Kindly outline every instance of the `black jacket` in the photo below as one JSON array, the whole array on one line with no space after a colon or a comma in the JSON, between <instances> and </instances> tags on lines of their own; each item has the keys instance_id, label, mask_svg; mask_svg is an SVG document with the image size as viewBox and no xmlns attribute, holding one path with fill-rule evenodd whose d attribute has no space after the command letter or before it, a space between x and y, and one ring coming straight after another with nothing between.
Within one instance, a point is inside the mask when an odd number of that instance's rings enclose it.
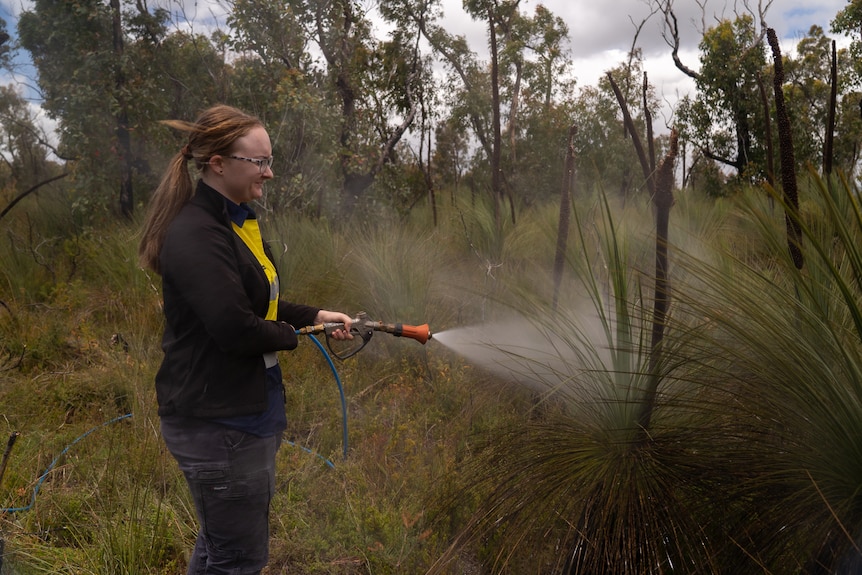
<instances>
[{"instance_id":1,"label":"black jacket","mask_svg":"<svg viewBox=\"0 0 862 575\"><path fill-rule=\"evenodd\" d=\"M261 413L267 405L264 353L295 348L298 344L294 328L313 324L319 308L279 301L277 322L264 320L269 300L269 283L257 259L232 229L224 197L208 185L199 181L195 195L170 224L160 255L166 324L162 344L164 360L156 376L156 389L160 415L176 415L209 418ZM266 254L274 261L267 245Z\"/></svg>"}]
</instances>

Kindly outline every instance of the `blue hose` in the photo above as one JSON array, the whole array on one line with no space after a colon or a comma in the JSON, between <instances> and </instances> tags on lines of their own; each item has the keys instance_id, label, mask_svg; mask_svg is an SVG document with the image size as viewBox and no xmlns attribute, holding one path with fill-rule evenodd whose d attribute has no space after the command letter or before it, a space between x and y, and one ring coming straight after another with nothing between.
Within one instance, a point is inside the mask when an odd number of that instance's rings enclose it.
<instances>
[{"instance_id":1,"label":"blue hose","mask_svg":"<svg viewBox=\"0 0 862 575\"><path fill-rule=\"evenodd\" d=\"M89 430L74 440L58 454L44 472L38 479L33 491L30 503L26 506L20 507L0 508L0 513L13 513L26 511L32 508L35 504L36 498L42 484L63 455L67 453L69 449L92 433L110 424L132 417L131 413L117 417Z\"/></svg>"},{"instance_id":2,"label":"blue hose","mask_svg":"<svg viewBox=\"0 0 862 575\"><path fill-rule=\"evenodd\" d=\"M342 382L333 361L320 341L314 335L309 337L315 344L327 361L333 374L339 391L342 409L343 447L343 458L346 459L348 452L348 436L347 407ZM326 462L332 467L332 463ZM301 333L297 330L298 335Z\"/></svg>"}]
</instances>

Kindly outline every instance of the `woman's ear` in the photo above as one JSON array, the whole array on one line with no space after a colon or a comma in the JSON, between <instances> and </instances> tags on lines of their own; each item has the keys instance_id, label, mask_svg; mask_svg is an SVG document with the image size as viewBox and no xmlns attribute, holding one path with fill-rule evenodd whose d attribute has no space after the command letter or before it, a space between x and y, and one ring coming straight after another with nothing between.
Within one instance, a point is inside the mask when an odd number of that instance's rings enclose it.
<instances>
[{"instance_id":1,"label":"woman's ear","mask_svg":"<svg viewBox=\"0 0 862 575\"><path fill-rule=\"evenodd\" d=\"M220 155L212 155L207 163L207 164L211 166L212 171L220 175L223 173L223 162L224 158Z\"/></svg>"}]
</instances>

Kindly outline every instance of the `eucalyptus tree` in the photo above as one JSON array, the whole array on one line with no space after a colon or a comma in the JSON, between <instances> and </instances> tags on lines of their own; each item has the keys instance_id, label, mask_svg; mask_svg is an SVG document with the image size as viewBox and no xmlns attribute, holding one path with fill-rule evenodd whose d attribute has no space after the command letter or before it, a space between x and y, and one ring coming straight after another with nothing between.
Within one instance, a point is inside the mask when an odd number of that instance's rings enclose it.
<instances>
[{"instance_id":1,"label":"eucalyptus tree","mask_svg":"<svg viewBox=\"0 0 862 575\"><path fill-rule=\"evenodd\" d=\"M854 87L858 88L862 80L862 3L858 0L848 0L845 8L838 12L831 23L831 28L832 32L848 35L851 41L848 49L850 53L852 66L852 76L849 80Z\"/></svg>"},{"instance_id":2,"label":"eucalyptus tree","mask_svg":"<svg viewBox=\"0 0 862 575\"><path fill-rule=\"evenodd\" d=\"M804 37L799 40L796 50L796 57L785 57L784 68L786 83L784 89L785 98L793 118L793 140L796 157L800 164L820 165L824 148L829 106L831 58L830 41L819 26L812 26Z\"/></svg>"},{"instance_id":3,"label":"eucalyptus tree","mask_svg":"<svg viewBox=\"0 0 862 575\"><path fill-rule=\"evenodd\" d=\"M536 7L534 16L527 20L531 25L526 43L527 49L533 56L527 59L525 73L535 99L540 100L544 109L549 109L556 101L565 100L574 87L575 82L570 75L572 64L571 56L566 44L569 34L569 30L563 19L556 15L540 3Z\"/></svg>"},{"instance_id":4,"label":"eucalyptus tree","mask_svg":"<svg viewBox=\"0 0 862 575\"><path fill-rule=\"evenodd\" d=\"M38 84L45 113L57 123L58 157L67 162L73 175L73 187L82 210L91 214L95 206L112 204L118 189L120 211L128 216L136 205L131 188L136 180L147 189L153 183L148 158L158 157L161 143L170 139L154 130L158 120L188 114L192 106L199 108L220 94L212 71L222 74L208 39L169 31L169 12L159 9L150 11L144 2L124 5L97 0L69 1L38 0L21 14L18 25L21 46L30 52L38 75Z\"/></svg>"},{"instance_id":5,"label":"eucalyptus tree","mask_svg":"<svg viewBox=\"0 0 862 575\"><path fill-rule=\"evenodd\" d=\"M33 115L33 110L19 92L13 86L0 86L0 166L0 179L2 187L22 189L30 186L51 173L53 167L48 155L53 151L48 136L39 126Z\"/></svg>"},{"instance_id":6,"label":"eucalyptus tree","mask_svg":"<svg viewBox=\"0 0 862 575\"><path fill-rule=\"evenodd\" d=\"M832 83L831 75L832 63L832 40L825 35L822 28L815 25L799 41L794 54L785 58L786 82L784 92L793 122L793 139L798 163L801 168L808 165L818 167L824 164L826 133L829 118ZM860 96L858 89L853 83L853 61L848 49L842 48L835 51L837 84L836 88L837 108L835 112L835 142L832 148L832 164L847 175L854 173L859 157L859 141L862 136L858 105Z\"/></svg>"},{"instance_id":7,"label":"eucalyptus tree","mask_svg":"<svg viewBox=\"0 0 862 575\"><path fill-rule=\"evenodd\" d=\"M432 158L435 168L435 174L441 183L451 188L453 196L459 188L466 169L468 152L468 144L467 133L463 126L460 126L450 117L445 121L438 123L435 128L435 146Z\"/></svg>"},{"instance_id":8,"label":"eucalyptus tree","mask_svg":"<svg viewBox=\"0 0 862 575\"><path fill-rule=\"evenodd\" d=\"M488 64L479 68L488 70L486 86L490 88L490 120L485 137L479 139L489 158L492 194L499 206L508 197L512 221L514 221L516 203L531 203L538 196L551 197L558 191L563 172L570 118L560 117L567 114L568 94L575 84L569 75L571 59L565 44L569 31L564 21L542 5L537 6L533 15L522 11L519 0L472 0L464 3L464 8L471 17L487 26L490 51ZM481 89L483 84L465 85L464 90ZM542 186L537 186L537 177L550 176L551 181L541 180ZM456 45L451 41L437 44L444 47ZM447 62L454 60L444 52Z\"/></svg>"},{"instance_id":9,"label":"eucalyptus tree","mask_svg":"<svg viewBox=\"0 0 862 575\"><path fill-rule=\"evenodd\" d=\"M271 113L283 112L300 124L281 123L288 131L286 139L306 148L292 148L290 154L295 159L314 148L336 167L340 180L340 197L336 198L343 213L350 213L371 187L385 166L397 160L397 146L415 121L425 68L419 49L415 27L397 29L385 40L375 36L372 21L359 2L348 0L302 2L298 0L284 2L237 0L232 3L233 13L230 20L235 48L258 57L265 66L257 72L278 91L267 106ZM327 148L326 141L335 141L335 148ZM314 138L306 128L315 130ZM295 144L281 143L287 147Z\"/></svg>"},{"instance_id":10,"label":"eucalyptus tree","mask_svg":"<svg viewBox=\"0 0 862 575\"><path fill-rule=\"evenodd\" d=\"M568 31L564 21L540 4L533 14L525 12L519 0L471 0L462 4L468 16L487 27L487 60L481 57L476 46L471 46L466 37L453 35L440 24L441 0L386 0L381 3L394 22L415 22L443 65L446 73L439 86L449 130L456 126L469 131L467 135L474 151L470 179L491 198L495 206L496 227L500 229L508 200L509 219L514 220L517 203L531 203L539 194L549 198L558 191L563 168L570 118L562 118L565 110L555 110L556 106L568 104L573 82L570 78L571 60L565 45ZM547 177L551 184L538 186L535 178ZM554 171L547 171L549 162L555 165Z\"/></svg>"},{"instance_id":11,"label":"eucalyptus tree","mask_svg":"<svg viewBox=\"0 0 862 575\"><path fill-rule=\"evenodd\" d=\"M665 37L672 50L672 57L677 68L694 80L697 89L695 96L683 98L678 110L682 139L693 143L705 157L733 169L739 177L760 179L765 172L767 143L764 139L766 116L760 95L760 75L766 63L764 34L756 28L755 18L762 23L772 2L759 2L757 13L750 9L747 0L741 4L747 11L738 12L733 19L720 19L713 27L703 29L700 44L700 70L694 70L681 60L680 53L681 40L677 18L673 8L673 0L654 1L665 18Z\"/></svg>"},{"instance_id":12,"label":"eucalyptus tree","mask_svg":"<svg viewBox=\"0 0 862 575\"><path fill-rule=\"evenodd\" d=\"M107 188L116 188L119 178L115 153L116 145L116 119L111 111L116 109L115 71L117 64L112 44L112 19L109 5L97 0L88 0L78 3L38 0L20 15L18 26L21 45L30 52L38 74L38 82L43 98L42 105L48 116L57 121L59 140L58 154L65 161L78 160L79 171L77 181L83 188L105 192Z\"/></svg>"},{"instance_id":13,"label":"eucalyptus tree","mask_svg":"<svg viewBox=\"0 0 862 575\"><path fill-rule=\"evenodd\" d=\"M491 117L490 134L491 138L490 159L491 192L494 200L494 211L496 227L499 232L502 226L502 208L504 196L502 164L502 127L500 85L501 81L500 58L500 39L498 33L506 29L511 18L515 17L520 0L465 0L463 6L470 16L487 24L490 53L490 67Z\"/></svg>"},{"instance_id":14,"label":"eucalyptus tree","mask_svg":"<svg viewBox=\"0 0 862 575\"><path fill-rule=\"evenodd\" d=\"M53 148L45 129L39 126L34 110L13 86L0 86L0 188L3 201L0 205L0 219L7 215L20 201L49 183L63 178L67 175L62 168L49 158Z\"/></svg>"},{"instance_id":15,"label":"eucalyptus tree","mask_svg":"<svg viewBox=\"0 0 862 575\"><path fill-rule=\"evenodd\" d=\"M575 88L576 82L572 74L572 59L566 43L569 33L565 22L542 5L538 5L533 15L523 15L518 19L521 40L515 45L521 51L522 73L516 75L510 90L512 103L507 125L507 180L520 203L528 205L557 195L566 172L565 165L570 130L574 115Z\"/></svg>"},{"instance_id":16,"label":"eucalyptus tree","mask_svg":"<svg viewBox=\"0 0 862 575\"><path fill-rule=\"evenodd\" d=\"M313 13L309 10L298 10L298 6L281 2L236 0L230 4L231 9L227 21L229 32L225 40L230 50L237 55L233 63L230 85L232 99L237 105L258 115L268 125L273 142L274 170L278 177L273 183L278 193L266 196L274 209L289 205L306 213L320 214L323 206L325 190L336 188L340 184L333 165L337 156L337 129L339 114L327 93L324 69L311 55L314 30Z\"/></svg>"},{"instance_id":17,"label":"eucalyptus tree","mask_svg":"<svg viewBox=\"0 0 862 575\"><path fill-rule=\"evenodd\" d=\"M691 128L694 141L707 157L734 169L739 176L751 175L757 177L763 172L766 144L762 138L764 114L759 95L758 78L766 63L763 46L750 16L743 15L732 21L724 20L706 32L700 44L701 54L701 69L694 79L698 90L696 96L679 109L680 120Z\"/></svg>"},{"instance_id":18,"label":"eucalyptus tree","mask_svg":"<svg viewBox=\"0 0 862 575\"><path fill-rule=\"evenodd\" d=\"M846 170L857 167L862 153L859 142L862 141L862 84L862 2L854 0L848 2L846 7L837 14L831 24L831 31L848 36L851 41L846 50L849 57L842 80L845 84L845 97L839 102L837 115L844 119L844 129L839 129L835 137L834 162Z\"/></svg>"}]
</instances>

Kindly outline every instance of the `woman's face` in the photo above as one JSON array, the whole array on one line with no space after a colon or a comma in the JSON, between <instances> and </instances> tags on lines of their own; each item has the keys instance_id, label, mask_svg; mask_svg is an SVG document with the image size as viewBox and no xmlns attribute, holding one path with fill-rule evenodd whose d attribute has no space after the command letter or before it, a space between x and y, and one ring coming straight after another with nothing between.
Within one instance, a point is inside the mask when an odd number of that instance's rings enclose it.
<instances>
[{"instance_id":1,"label":"woman's face","mask_svg":"<svg viewBox=\"0 0 862 575\"><path fill-rule=\"evenodd\" d=\"M214 157L210 160L211 178L205 178L206 182L236 204L247 202L263 197L263 183L274 176L268 162L272 154L272 147L267 131L261 125L250 130L248 134L236 140L230 154ZM263 160L262 165L249 160Z\"/></svg>"}]
</instances>

